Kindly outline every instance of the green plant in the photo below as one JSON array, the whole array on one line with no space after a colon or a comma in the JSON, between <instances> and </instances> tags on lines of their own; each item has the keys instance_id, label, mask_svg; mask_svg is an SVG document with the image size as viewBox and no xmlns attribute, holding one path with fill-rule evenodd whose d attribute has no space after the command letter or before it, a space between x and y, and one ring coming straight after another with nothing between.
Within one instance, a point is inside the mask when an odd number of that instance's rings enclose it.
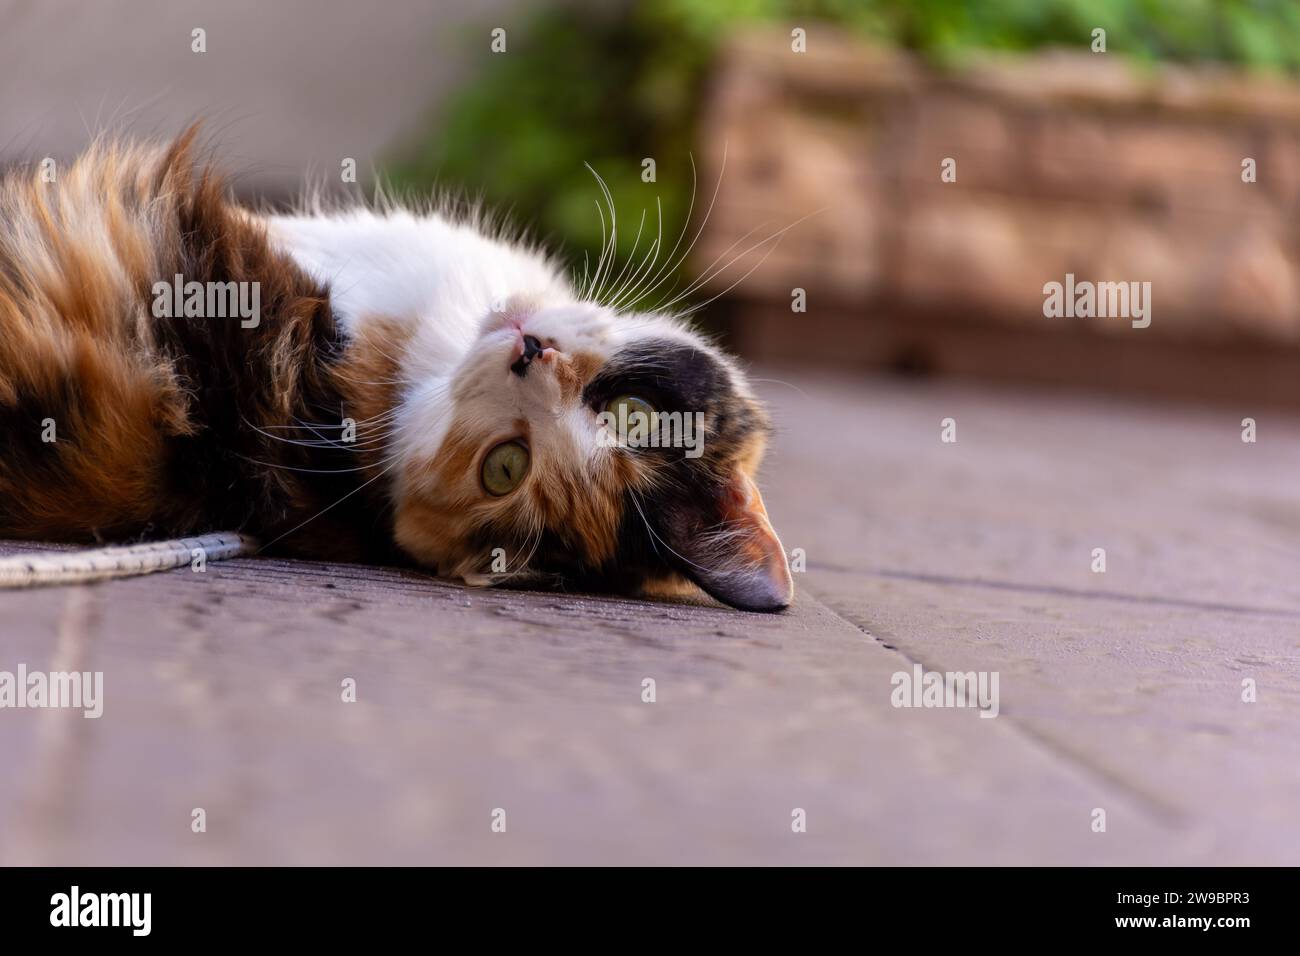
<instances>
[{"instance_id":1,"label":"green plant","mask_svg":"<svg viewBox=\"0 0 1300 956\"><path fill-rule=\"evenodd\" d=\"M642 211L647 215L637 254L646 251L656 232L660 202L667 247L682 229L691 199L691 151L697 140L698 107L704 79L719 43L737 29L756 24L828 21L875 41L913 50L940 65L950 65L978 50L1022 51L1055 44L1086 48L1094 26L1107 29L1110 52L1149 61L1209 59L1274 70L1300 70L1300 7L1291 0L648 0L614 7L573 0L542 8L510 35L508 54L487 56L406 157L386 171L394 185L424 192L433 186L463 189L534 229L581 267L584 252L593 259L601 246L602 226L595 207L600 191L587 163L607 181L617 208L620 256L630 256ZM648 156L657 162L657 182L641 182L641 162ZM707 199L713 183L700 182L701 202ZM475 43L486 33L476 24Z\"/></svg>"}]
</instances>

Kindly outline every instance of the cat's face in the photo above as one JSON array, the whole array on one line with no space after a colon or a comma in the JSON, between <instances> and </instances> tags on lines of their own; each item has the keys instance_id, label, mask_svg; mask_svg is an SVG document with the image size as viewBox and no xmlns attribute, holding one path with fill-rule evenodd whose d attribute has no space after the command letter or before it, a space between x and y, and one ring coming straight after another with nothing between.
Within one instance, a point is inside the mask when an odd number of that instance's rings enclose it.
<instances>
[{"instance_id":1,"label":"cat's face","mask_svg":"<svg viewBox=\"0 0 1300 956\"><path fill-rule=\"evenodd\" d=\"M696 335L664 317L618 315L593 303L545 307L518 297L484 319L477 341L448 383L409 395L396 428L395 534L400 547L441 574L479 583L561 583L568 587L662 593L690 580L724 603L751 610L779 610L792 600L792 582L784 551L769 522L754 479L770 427L736 366Z\"/></svg>"}]
</instances>

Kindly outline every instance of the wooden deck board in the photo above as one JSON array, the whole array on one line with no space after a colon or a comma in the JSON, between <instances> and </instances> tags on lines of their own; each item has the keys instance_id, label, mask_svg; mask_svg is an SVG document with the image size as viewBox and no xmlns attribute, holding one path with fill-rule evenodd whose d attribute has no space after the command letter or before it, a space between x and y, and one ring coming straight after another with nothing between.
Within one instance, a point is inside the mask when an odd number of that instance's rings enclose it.
<instances>
[{"instance_id":1,"label":"wooden deck board","mask_svg":"<svg viewBox=\"0 0 1300 956\"><path fill-rule=\"evenodd\" d=\"M767 502L787 547L807 550L796 607L784 616L748 615L719 607L465 589L394 570L250 558L97 586L0 593L0 669L55 667L56 660L105 673L105 717L90 721L67 711L0 711L0 862L7 863L1121 863L1296 862L1300 855L1300 733L1300 424L1261 419L1259 444L1241 444L1237 414L872 379L855 381L777 372L763 385L780 429L766 475ZM932 670L998 670L1001 714L893 708L889 678L917 662ZM958 443L939 443L940 418L958 419ZM1107 574L1088 571L1092 546L1108 548ZM1257 678L1259 702L1240 702L1241 677ZM191 808L207 810L207 833L190 832ZM356 678L358 703L341 702L342 678ZM793 808L808 811L808 833L791 833ZM1092 808L1107 809L1107 833L1090 831ZM495 807L507 810L507 833L490 832ZM644 677L656 679L657 702L641 703Z\"/></svg>"}]
</instances>

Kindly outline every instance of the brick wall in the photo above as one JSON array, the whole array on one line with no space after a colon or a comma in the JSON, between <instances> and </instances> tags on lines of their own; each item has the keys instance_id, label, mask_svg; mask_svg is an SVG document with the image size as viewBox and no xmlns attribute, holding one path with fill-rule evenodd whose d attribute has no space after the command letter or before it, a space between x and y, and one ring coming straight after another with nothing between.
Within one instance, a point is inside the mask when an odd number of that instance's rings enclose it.
<instances>
[{"instance_id":1,"label":"brick wall","mask_svg":"<svg viewBox=\"0 0 1300 956\"><path fill-rule=\"evenodd\" d=\"M700 241L698 266L706 265L754 229L754 240L816 211L781 240L745 256L713 285L718 293L770 251L767 261L731 293L738 345L751 355L876 364L918 364L947 371L1137 387L1221 397L1259 397L1293 403L1300 388L1300 234L1300 87L1214 68L1138 68L1116 55L1055 51L1026 58L991 59L947 73L902 54L874 49L828 32L812 31L805 54L792 53L785 32L744 35L726 48L711 84L700 137L705 160L701 190L711 187L727 158L718 200ZM1043 285L1069 273L1084 281L1150 281L1152 325L1136 330L1124 319L1045 318ZM808 313L791 312L791 289L807 290ZM1242 160L1255 159L1257 182L1242 182ZM940 181L944 158L956 161L956 182Z\"/></svg>"}]
</instances>

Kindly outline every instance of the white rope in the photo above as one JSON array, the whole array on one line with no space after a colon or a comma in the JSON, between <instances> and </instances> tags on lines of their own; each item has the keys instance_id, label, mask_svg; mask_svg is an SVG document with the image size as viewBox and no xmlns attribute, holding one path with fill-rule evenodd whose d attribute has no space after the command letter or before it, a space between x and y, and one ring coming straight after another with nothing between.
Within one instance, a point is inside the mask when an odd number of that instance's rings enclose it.
<instances>
[{"instance_id":1,"label":"white rope","mask_svg":"<svg viewBox=\"0 0 1300 956\"><path fill-rule=\"evenodd\" d=\"M43 585L79 583L140 575L185 566L196 560L215 561L253 553L257 545L253 538L236 532L222 532L193 537L133 545L78 551L20 554L0 558L0 589Z\"/></svg>"}]
</instances>

